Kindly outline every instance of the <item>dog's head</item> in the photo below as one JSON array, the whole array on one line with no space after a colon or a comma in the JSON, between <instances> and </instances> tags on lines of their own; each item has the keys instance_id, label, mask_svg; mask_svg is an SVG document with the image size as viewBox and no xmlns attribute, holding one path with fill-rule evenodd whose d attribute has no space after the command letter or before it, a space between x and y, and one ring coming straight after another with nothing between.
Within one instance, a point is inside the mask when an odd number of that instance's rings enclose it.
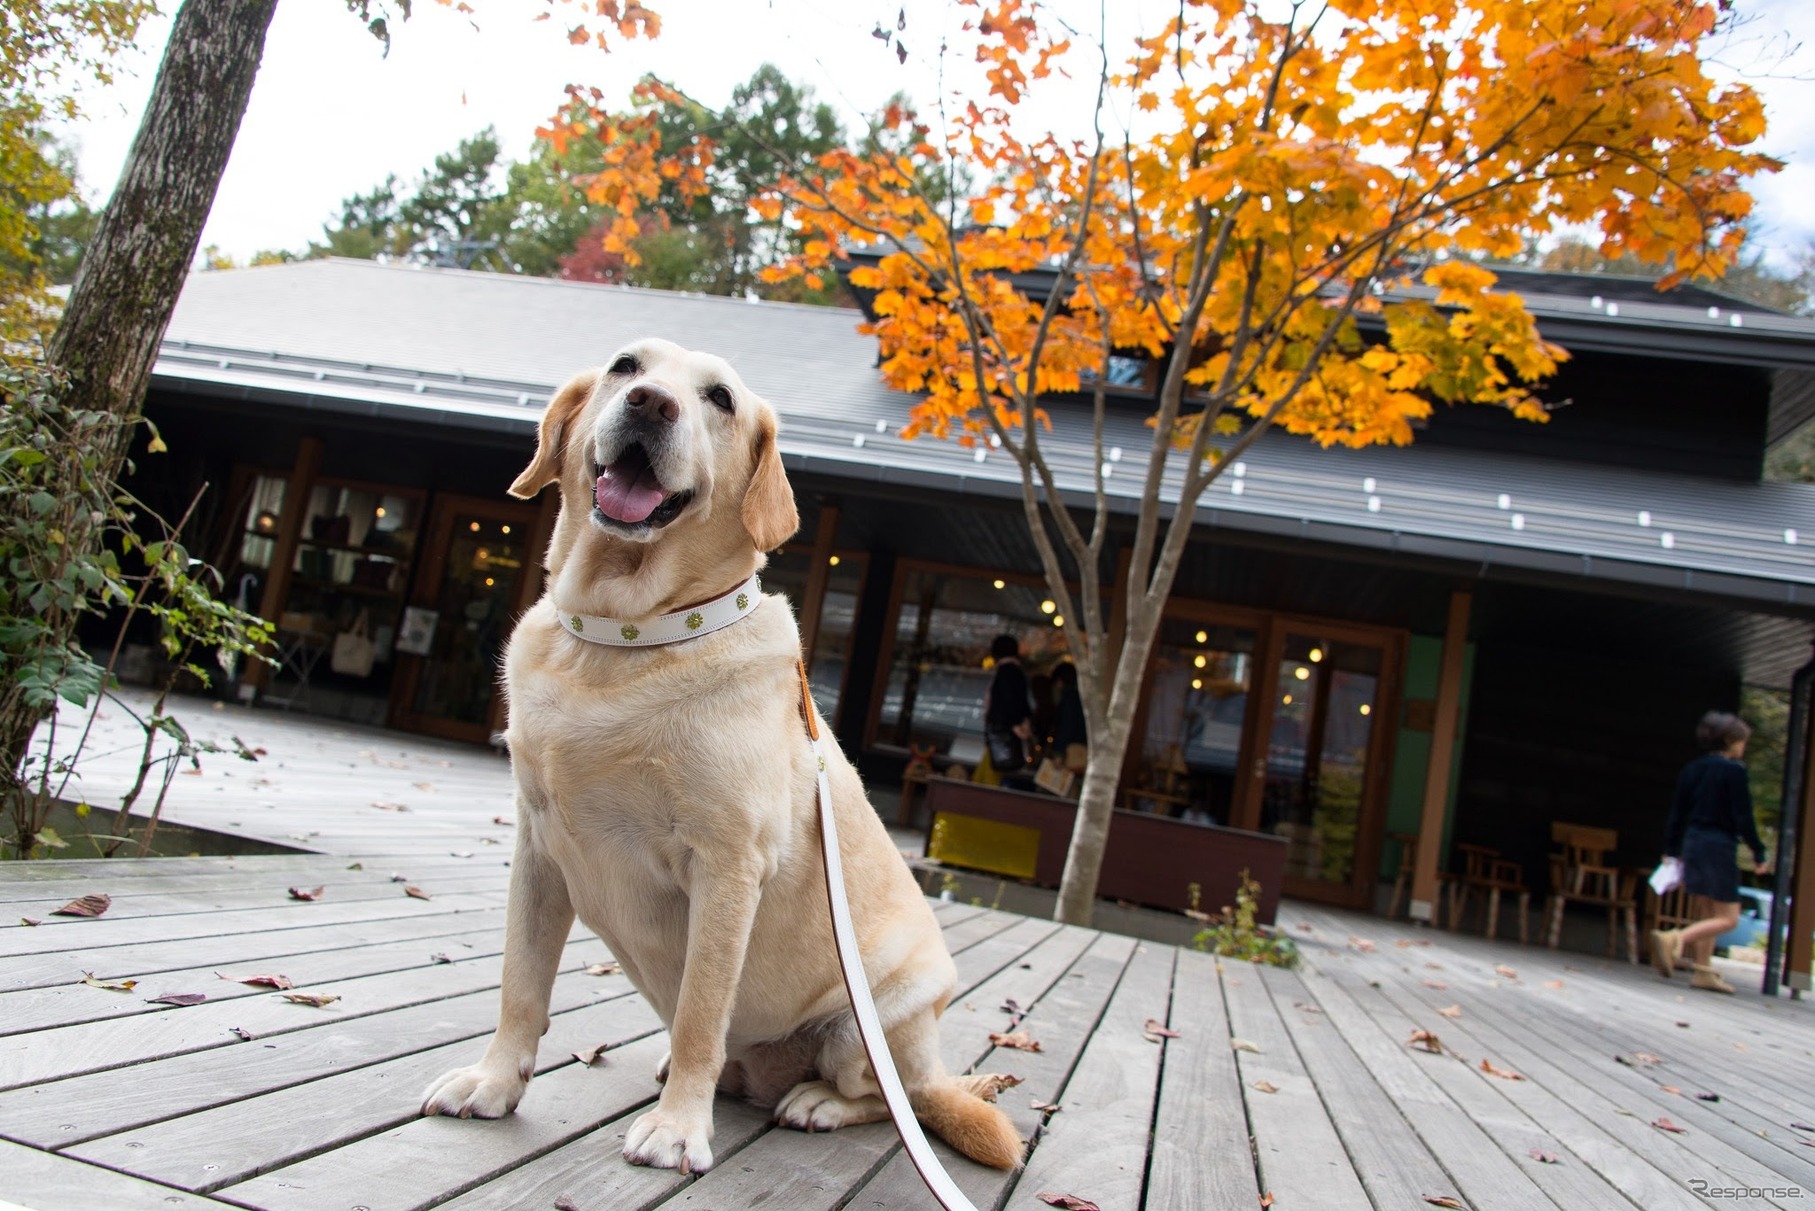
<instances>
[{"instance_id":1,"label":"dog's head","mask_svg":"<svg viewBox=\"0 0 1815 1211\"><path fill-rule=\"evenodd\" d=\"M671 532L734 515L757 552L779 547L798 528L798 515L777 448L775 413L722 358L648 338L621 349L604 371L581 374L556 394L541 420L537 455L508 490L526 500L551 483L561 483L565 510L581 504L591 525L611 538L632 543L655 543Z\"/></svg>"}]
</instances>

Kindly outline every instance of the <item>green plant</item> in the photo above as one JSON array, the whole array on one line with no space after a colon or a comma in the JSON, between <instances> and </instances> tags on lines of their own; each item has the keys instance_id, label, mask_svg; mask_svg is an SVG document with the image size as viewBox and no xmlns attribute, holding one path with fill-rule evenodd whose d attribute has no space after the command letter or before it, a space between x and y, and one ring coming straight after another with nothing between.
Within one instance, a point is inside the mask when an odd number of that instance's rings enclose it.
<instances>
[{"instance_id":1,"label":"green plant","mask_svg":"<svg viewBox=\"0 0 1815 1211\"><path fill-rule=\"evenodd\" d=\"M219 601L220 574L190 554L178 537L188 515L173 526L118 486L108 452L119 448L138 420L66 404L61 377L37 364L0 368L0 664L0 794L13 836L0 845L0 856L42 856L68 844L45 824L83 754L98 706L107 697L127 630L141 614L153 620L170 672L149 714L131 712L145 734L138 777L123 800L106 853L116 852L130 825L129 811L158 773L156 797L140 845L146 851L177 765L215 747L197 743L164 708L176 677L186 673L207 686L211 674L193 654L211 649L225 659L260 658L272 635L268 623ZM123 611L116 640L104 663L76 642L81 620ZM59 742L59 702L90 712L73 745ZM164 445L152 429L151 451Z\"/></svg>"},{"instance_id":2,"label":"green plant","mask_svg":"<svg viewBox=\"0 0 1815 1211\"><path fill-rule=\"evenodd\" d=\"M1227 957L1287 968L1296 967L1300 956L1292 941L1256 923L1260 886L1244 868L1234 908L1226 907L1210 925L1193 936L1193 945L1196 949Z\"/></svg>"}]
</instances>

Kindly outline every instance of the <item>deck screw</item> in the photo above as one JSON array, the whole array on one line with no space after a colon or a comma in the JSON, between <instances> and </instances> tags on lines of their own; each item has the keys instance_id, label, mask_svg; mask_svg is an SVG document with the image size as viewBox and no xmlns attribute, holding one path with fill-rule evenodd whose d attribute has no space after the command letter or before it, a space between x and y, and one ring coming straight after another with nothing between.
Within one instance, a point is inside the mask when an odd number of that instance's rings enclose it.
<instances>
[{"instance_id":1,"label":"deck screw","mask_svg":"<svg viewBox=\"0 0 1815 1211\"><path fill-rule=\"evenodd\" d=\"M126 1147L136 1149L143 1148L145 1145L141 1142L135 1141L131 1141L126 1144Z\"/></svg>"}]
</instances>

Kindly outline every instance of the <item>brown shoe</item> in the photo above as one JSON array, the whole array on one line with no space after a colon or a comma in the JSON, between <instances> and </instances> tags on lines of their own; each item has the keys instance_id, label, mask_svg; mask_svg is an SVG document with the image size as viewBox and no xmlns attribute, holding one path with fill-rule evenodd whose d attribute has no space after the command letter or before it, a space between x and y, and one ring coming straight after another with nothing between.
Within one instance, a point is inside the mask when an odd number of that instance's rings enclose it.
<instances>
[{"instance_id":1,"label":"brown shoe","mask_svg":"<svg viewBox=\"0 0 1815 1211\"><path fill-rule=\"evenodd\" d=\"M1711 966L1707 967L1697 966L1691 976L1691 988L1729 994L1735 993L1735 988L1721 977Z\"/></svg>"},{"instance_id":2,"label":"brown shoe","mask_svg":"<svg viewBox=\"0 0 1815 1211\"><path fill-rule=\"evenodd\" d=\"M1681 955L1680 930L1653 930L1650 935L1652 964L1662 977L1669 979Z\"/></svg>"}]
</instances>

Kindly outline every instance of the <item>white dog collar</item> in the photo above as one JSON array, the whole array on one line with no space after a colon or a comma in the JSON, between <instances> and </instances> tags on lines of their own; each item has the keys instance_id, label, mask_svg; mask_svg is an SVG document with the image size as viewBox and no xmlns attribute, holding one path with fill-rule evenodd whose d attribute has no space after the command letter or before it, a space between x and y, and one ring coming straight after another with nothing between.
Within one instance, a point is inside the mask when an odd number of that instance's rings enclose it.
<instances>
[{"instance_id":1,"label":"white dog collar","mask_svg":"<svg viewBox=\"0 0 1815 1211\"><path fill-rule=\"evenodd\" d=\"M659 646L703 636L724 628L753 612L761 600L759 577L754 573L747 581L719 597L707 602L646 620L634 621L563 612L559 614L560 623L569 633L585 641L608 646L631 647Z\"/></svg>"}]
</instances>

